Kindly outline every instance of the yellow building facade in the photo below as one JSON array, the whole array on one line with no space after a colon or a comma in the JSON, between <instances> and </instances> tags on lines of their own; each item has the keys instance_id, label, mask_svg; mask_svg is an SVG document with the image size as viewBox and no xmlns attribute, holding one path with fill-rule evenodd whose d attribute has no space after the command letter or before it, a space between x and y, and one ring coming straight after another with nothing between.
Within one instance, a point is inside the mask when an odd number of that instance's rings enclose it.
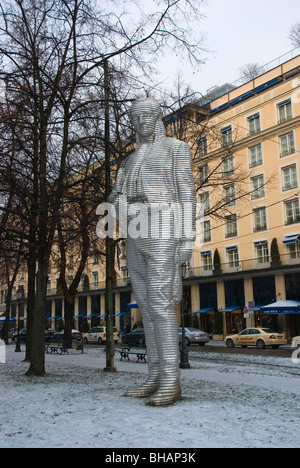
<instances>
[{"instance_id":1,"label":"yellow building facade","mask_svg":"<svg viewBox=\"0 0 300 468\"><path fill-rule=\"evenodd\" d=\"M286 332L289 337L300 332L300 318L294 315L280 316L261 316L260 307L279 300L291 299L300 301L300 95L300 57L298 56L253 80L209 102L210 115L200 142L199 155L195 157L194 168L200 175L200 187L198 193L198 201L205 204L202 241L195 251L191 267L192 275L198 278L199 285L191 284L191 312L199 311L198 324L212 333L216 311L222 311L224 333L236 332L247 326L268 325Z\"/></svg>"}]
</instances>

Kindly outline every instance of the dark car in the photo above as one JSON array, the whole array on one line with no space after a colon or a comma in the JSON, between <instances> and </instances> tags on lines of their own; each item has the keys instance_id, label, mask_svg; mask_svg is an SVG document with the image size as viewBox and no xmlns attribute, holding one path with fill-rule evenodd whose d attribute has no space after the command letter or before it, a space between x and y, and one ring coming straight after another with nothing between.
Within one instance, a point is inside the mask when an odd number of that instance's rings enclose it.
<instances>
[{"instance_id":1,"label":"dark car","mask_svg":"<svg viewBox=\"0 0 300 468\"><path fill-rule=\"evenodd\" d=\"M18 340L20 342L26 342L27 334L27 333L26 329L21 329L19 332L19 337L18 335L18 331L15 331L12 337L12 340L16 342Z\"/></svg>"},{"instance_id":2,"label":"dark car","mask_svg":"<svg viewBox=\"0 0 300 468\"><path fill-rule=\"evenodd\" d=\"M144 345L146 341L145 338L145 334L144 329L138 328L122 336L122 342L123 344L134 345L134 344L139 345Z\"/></svg>"},{"instance_id":3,"label":"dark car","mask_svg":"<svg viewBox=\"0 0 300 468\"><path fill-rule=\"evenodd\" d=\"M45 340L46 342L50 342L54 337L57 332L55 329L49 329L45 330Z\"/></svg>"},{"instance_id":4,"label":"dark car","mask_svg":"<svg viewBox=\"0 0 300 468\"><path fill-rule=\"evenodd\" d=\"M56 330L52 329L47 329L49 330L45 330L45 341L47 342L51 341L56 333L57 333ZM27 336L27 331L26 329L22 329L19 331L19 341L22 342L26 342ZM17 331L13 331L15 332L12 335L12 339L13 341L17 341L18 333Z\"/></svg>"},{"instance_id":5,"label":"dark car","mask_svg":"<svg viewBox=\"0 0 300 468\"><path fill-rule=\"evenodd\" d=\"M76 330L72 329L72 341L81 341L82 339L82 333ZM53 337L53 340L63 341L64 337L64 330L55 333Z\"/></svg>"}]
</instances>

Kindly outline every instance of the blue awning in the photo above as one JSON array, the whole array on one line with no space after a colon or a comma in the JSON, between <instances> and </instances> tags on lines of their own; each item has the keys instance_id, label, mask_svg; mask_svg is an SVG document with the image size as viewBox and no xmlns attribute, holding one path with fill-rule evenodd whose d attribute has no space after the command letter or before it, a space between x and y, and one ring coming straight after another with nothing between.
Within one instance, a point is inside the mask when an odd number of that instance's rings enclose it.
<instances>
[{"instance_id":1,"label":"blue awning","mask_svg":"<svg viewBox=\"0 0 300 468\"><path fill-rule=\"evenodd\" d=\"M97 314L99 313L95 313L90 315L89 315L85 318L91 318L99 315Z\"/></svg>"},{"instance_id":2,"label":"blue awning","mask_svg":"<svg viewBox=\"0 0 300 468\"><path fill-rule=\"evenodd\" d=\"M221 310L222 314L224 312L228 312L241 311L241 306L233 306L229 307L225 308L227 309Z\"/></svg>"},{"instance_id":3,"label":"blue awning","mask_svg":"<svg viewBox=\"0 0 300 468\"><path fill-rule=\"evenodd\" d=\"M280 103L279 105L278 103L278 106L279 108L291 103L291 99L289 99L285 101Z\"/></svg>"},{"instance_id":4,"label":"blue awning","mask_svg":"<svg viewBox=\"0 0 300 468\"><path fill-rule=\"evenodd\" d=\"M283 244L287 245L291 244L295 244L299 239L299 234L296 235L286 236L283 242Z\"/></svg>"},{"instance_id":5,"label":"blue awning","mask_svg":"<svg viewBox=\"0 0 300 468\"><path fill-rule=\"evenodd\" d=\"M248 121L254 120L255 119L259 117L259 113L258 113L254 115L253 115L249 117L248 116Z\"/></svg>"},{"instance_id":6,"label":"blue awning","mask_svg":"<svg viewBox=\"0 0 300 468\"><path fill-rule=\"evenodd\" d=\"M121 317L122 316L129 315L130 312L126 311L128 312L122 312L115 315L113 316L116 317Z\"/></svg>"},{"instance_id":7,"label":"blue awning","mask_svg":"<svg viewBox=\"0 0 300 468\"><path fill-rule=\"evenodd\" d=\"M10 323L16 323L16 319L14 317L10 317L9 320ZM0 323L5 323L6 319L5 316L4 318L0 318ZM24 318L20 318L20 320L24 320Z\"/></svg>"},{"instance_id":8,"label":"blue awning","mask_svg":"<svg viewBox=\"0 0 300 468\"><path fill-rule=\"evenodd\" d=\"M237 250L237 246L230 246L232 247L227 247L226 250L228 252Z\"/></svg>"},{"instance_id":9,"label":"blue awning","mask_svg":"<svg viewBox=\"0 0 300 468\"><path fill-rule=\"evenodd\" d=\"M260 242L255 242L254 245L256 247L267 245L267 241L258 241Z\"/></svg>"},{"instance_id":10,"label":"blue awning","mask_svg":"<svg viewBox=\"0 0 300 468\"><path fill-rule=\"evenodd\" d=\"M210 307L211 308L204 308L199 310L193 313L196 314L202 314L212 311L214 311L214 308Z\"/></svg>"},{"instance_id":11,"label":"blue awning","mask_svg":"<svg viewBox=\"0 0 300 468\"><path fill-rule=\"evenodd\" d=\"M138 306L137 302L132 302L127 305L127 306L129 309L138 308L140 307Z\"/></svg>"},{"instance_id":12,"label":"blue awning","mask_svg":"<svg viewBox=\"0 0 300 468\"><path fill-rule=\"evenodd\" d=\"M75 316L72 318L75 319L80 318L85 316L82 314Z\"/></svg>"},{"instance_id":13,"label":"blue awning","mask_svg":"<svg viewBox=\"0 0 300 468\"><path fill-rule=\"evenodd\" d=\"M222 131L220 132L224 133L230 130L231 130L232 126L231 128L231 125L226 127L220 130Z\"/></svg>"}]
</instances>

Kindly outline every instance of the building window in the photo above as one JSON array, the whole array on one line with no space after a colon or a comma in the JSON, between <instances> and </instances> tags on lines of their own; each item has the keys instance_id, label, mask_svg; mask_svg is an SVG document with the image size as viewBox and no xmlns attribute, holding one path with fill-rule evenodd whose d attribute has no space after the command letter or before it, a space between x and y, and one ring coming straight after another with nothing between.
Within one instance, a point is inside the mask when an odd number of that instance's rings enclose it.
<instances>
[{"instance_id":1,"label":"building window","mask_svg":"<svg viewBox=\"0 0 300 468\"><path fill-rule=\"evenodd\" d=\"M249 148L250 154L250 167L255 167L263 164L262 149L262 145L260 144Z\"/></svg>"},{"instance_id":2,"label":"building window","mask_svg":"<svg viewBox=\"0 0 300 468\"><path fill-rule=\"evenodd\" d=\"M211 221L205 221L204 224L204 242L210 242L211 240Z\"/></svg>"},{"instance_id":3,"label":"building window","mask_svg":"<svg viewBox=\"0 0 300 468\"><path fill-rule=\"evenodd\" d=\"M255 243L256 255L257 260L259 264L268 263L269 261L269 249L268 242L266 241L261 241L263 242L259 242Z\"/></svg>"},{"instance_id":4,"label":"building window","mask_svg":"<svg viewBox=\"0 0 300 468\"><path fill-rule=\"evenodd\" d=\"M69 255L68 258L68 265L70 269L73 269L74 267L74 255Z\"/></svg>"},{"instance_id":5,"label":"building window","mask_svg":"<svg viewBox=\"0 0 300 468\"><path fill-rule=\"evenodd\" d=\"M298 187L297 173L297 169L296 165L293 165L282 169L283 175L283 190L288 190L293 189Z\"/></svg>"},{"instance_id":6,"label":"building window","mask_svg":"<svg viewBox=\"0 0 300 468\"><path fill-rule=\"evenodd\" d=\"M233 142L232 133L232 127L230 126L227 127L222 129L221 131L221 135L222 139L221 141L223 146L227 146L231 144Z\"/></svg>"},{"instance_id":7,"label":"building window","mask_svg":"<svg viewBox=\"0 0 300 468\"><path fill-rule=\"evenodd\" d=\"M279 118L279 124L280 124L288 120L292 119L292 107L291 100L288 100L278 104Z\"/></svg>"},{"instance_id":8,"label":"building window","mask_svg":"<svg viewBox=\"0 0 300 468\"><path fill-rule=\"evenodd\" d=\"M93 265L98 265L100 260L100 254L98 252L94 252L93 255Z\"/></svg>"},{"instance_id":9,"label":"building window","mask_svg":"<svg viewBox=\"0 0 300 468\"><path fill-rule=\"evenodd\" d=\"M212 259L212 255L211 251L207 251L209 252L202 252L201 254L202 262L202 266L204 271L212 271L213 267Z\"/></svg>"},{"instance_id":10,"label":"building window","mask_svg":"<svg viewBox=\"0 0 300 468\"><path fill-rule=\"evenodd\" d=\"M207 138L205 137L203 138L201 138L198 143L198 154L199 156L203 156L207 155L208 149Z\"/></svg>"},{"instance_id":11,"label":"building window","mask_svg":"<svg viewBox=\"0 0 300 468\"><path fill-rule=\"evenodd\" d=\"M234 174L234 157L227 157L223 162L223 177L228 177Z\"/></svg>"},{"instance_id":12,"label":"building window","mask_svg":"<svg viewBox=\"0 0 300 468\"><path fill-rule=\"evenodd\" d=\"M298 239L296 242L291 244L287 245L289 256L290 259L299 259L300 257L300 242Z\"/></svg>"},{"instance_id":13,"label":"building window","mask_svg":"<svg viewBox=\"0 0 300 468\"><path fill-rule=\"evenodd\" d=\"M237 236L237 215L235 214L228 216L225 218L226 228L226 238L233 237Z\"/></svg>"},{"instance_id":14,"label":"building window","mask_svg":"<svg viewBox=\"0 0 300 468\"><path fill-rule=\"evenodd\" d=\"M252 200L262 198L265 196L265 189L264 178L263 174L258 176L251 178L252 188L251 198Z\"/></svg>"},{"instance_id":15,"label":"building window","mask_svg":"<svg viewBox=\"0 0 300 468\"><path fill-rule=\"evenodd\" d=\"M227 206L231 206L236 204L236 195L235 184L232 184L225 187L224 188L224 200Z\"/></svg>"},{"instance_id":16,"label":"building window","mask_svg":"<svg viewBox=\"0 0 300 468\"><path fill-rule=\"evenodd\" d=\"M254 210L254 232L259 231L267 229L267 220L266 209L264 206L263 208L259 208Z\"/></svg>"},{"instance_id":17,"label":"building window","mask_svg":"<svg viewBox=\"0 0 300 468\"><path fill-rule=\"evenodd\" d=\"M300 208L299 199L297 199L285 203L286 215L286 225L290 224L299 223L300 221Z\"/></svg>"},{"instance_id":18,"label":"building window","mask_svg":"<svg viewBox=\"0 0 300 468\"><path fill-rule=\"evenodd\" d=\"M97 272L93 272L93 283L95 287L99 286L99 273Z\"/></svg>"},{"instance_id":19,"label":"building window","mask_svg":"<svg viewBox=\"0 0 300 468\"><path fill-rule=\"evenodd\" d=\"M123 266L122 268L121 266L121 279L127 282L128 276L128 268L127 266Z\"/></svg>"},{"instance_id":20,"label":"building window","mask_svg":"<svg viewBox=\"0 0 300 468\"><path fill-rule=\"evenodd\" d=\"M261 131L260 119L260 115L258 114L256 114L248 118L249 132L250 135L252 135Z\"/></svg>"},{"instance_id":21,"label":"building window","mask_svg":"<svg viewBox=\"0 0 300 468\"><path fill-rule=\"evenodd\" d=\"M72 275L68 275L67 280L67 284L70 285L72 284L73 280L73 276Z\"/></svg>"},{"instance_id":22,"label":"building window","mask_svg":"<svg viewBox=\"0 0 300 468\"><path fill-rule=\"evenodd\" d=\"M293 132L290 132L290 133L280 136L281 151L281 155L279 156L283 157L294 153L295 151L294 135Z\"/></svg>"},{"instance_id":23,"label":"building window","mask_svg":"<svg viewBox=\"0 0 300 468\"><path fill-rule=\"evenodd\" d=\"M209 192L205 192L201 194L200 195L200 200L201 208L204 212L204 214L208 213L210 209L210 196Z\"/></svg>"},{"instance_id":24,"label":"building window","mask_svg":"<svg viewBox=\"0 0 300 468\"><path fill-rule=\"evenodd\" d=\"M204 164L206 165L200 167L199 169L200 179L200 184L202 185L206 185L204 184L208 183L209 177L209 169L208 164Z\"/></svg>"},{"instance_id":25,"label":"building window","mask_svg":"<svg viewBox=\"0 0 300 468\"><path fill-rule=\"evenodd\" d=\"M229 264L229 268L238 268L239 266L239 256L238 247L236 246L232 247L230 247L226 249L228 262Z\"/></svg>"}]
</instances>

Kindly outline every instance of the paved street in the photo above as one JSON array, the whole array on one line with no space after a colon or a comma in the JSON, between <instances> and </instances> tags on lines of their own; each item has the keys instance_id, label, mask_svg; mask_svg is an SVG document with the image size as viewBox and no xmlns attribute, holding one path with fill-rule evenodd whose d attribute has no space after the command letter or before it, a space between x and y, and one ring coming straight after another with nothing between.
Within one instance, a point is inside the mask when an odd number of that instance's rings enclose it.
<instances>
[{"instance_id":1,"label":"paved street","mask_svg":"<svg viewBox=\"0 0 300 468\"><path fill-rule=\"evenodd\" d=\"M212 341L205 346L191 345L187 347L187 352L211 353L236 354L241 355L266 356L276 357L291 358L292 354L294 350L290 345L280 347L279 349L273 349L270 347L263 349L259 349L255 347L249 347L245 349L241 347L235 347L231 349L226 346L223 341ZM126 345L122 345L122 343L118 343L117 347L119 348L126 347ZM102 346L105 347L105 345Z\"/></svg>"},{"instance_id":2,"label":"paved street","mask_svg":"<svg viewBox=\"0 0 300 468\"><path fill-rule=\"evenodd\" d=\"M231 349L227 347L224 343L219 341L215 342L212 341L203 347L192 345L187 348L189 352L192 351L201 353L201 352L232 354L260 356L269 356L289 358L291 357L294 350L289 346L283 346L278 349L273 349L270 347L261 350L255 347L249 347L245 349L241 347L235 347Z\"/></svg>"}]
</instances>

